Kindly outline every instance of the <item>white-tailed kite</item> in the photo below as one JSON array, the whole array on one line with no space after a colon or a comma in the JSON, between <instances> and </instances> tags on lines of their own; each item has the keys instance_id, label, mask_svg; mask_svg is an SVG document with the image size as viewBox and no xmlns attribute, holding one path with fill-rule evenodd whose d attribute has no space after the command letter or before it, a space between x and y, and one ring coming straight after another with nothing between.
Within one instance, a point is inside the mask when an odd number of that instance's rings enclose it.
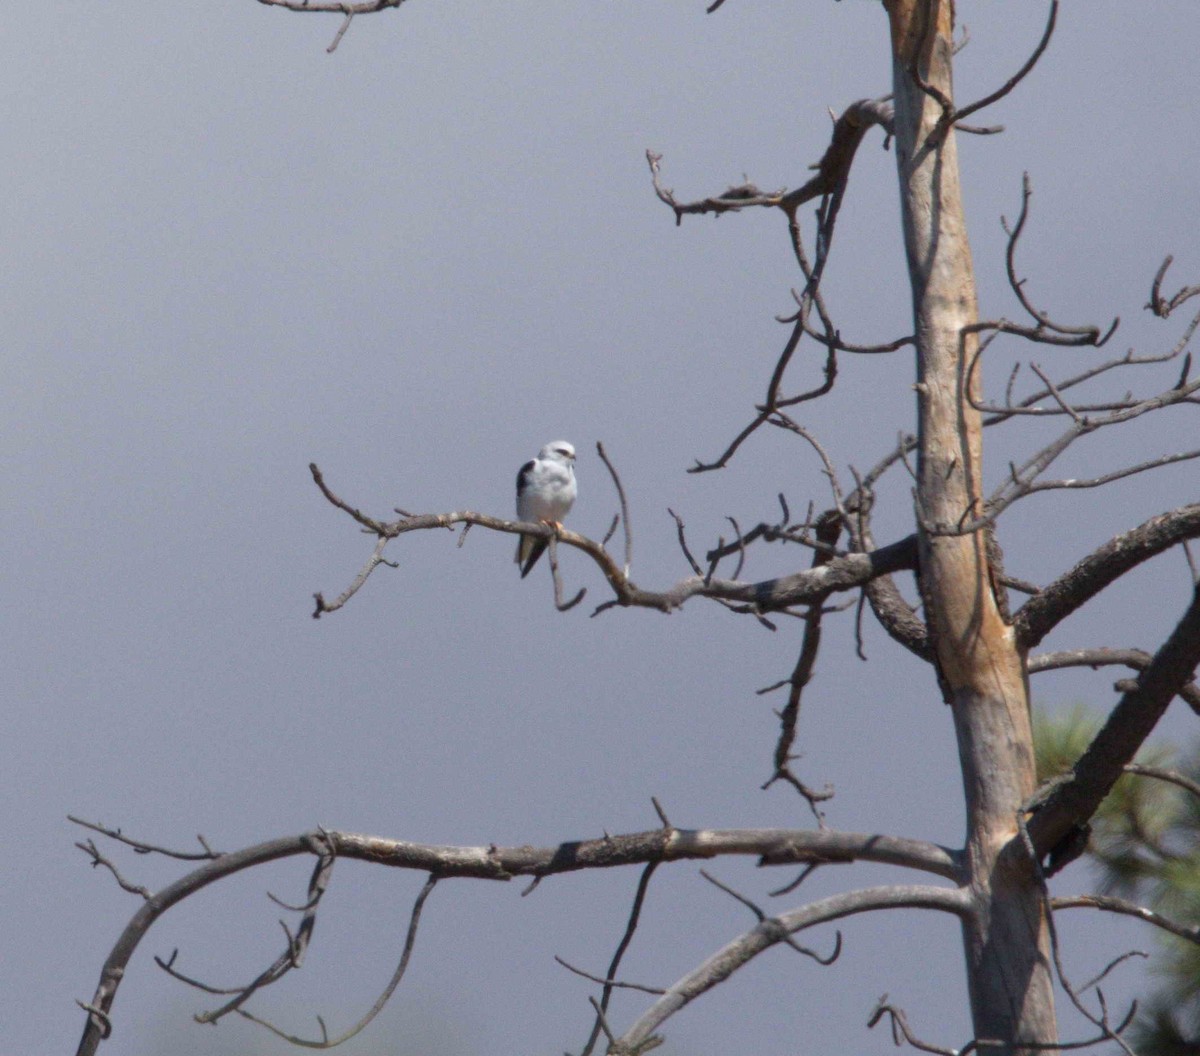
<instances>
[{"instance_id":1,"label":"white-tailed kite","mask_svg":"<svg viewBox=\"0 0 1200 1056\"><path fill-rule=\"evenodd\" d=\"M524 464L518 474L516 488L516 504L517 520L524 522L541 523L561 527L561 522L573 505L577 494L577 486L574 472L575 450L571 442L555 441L543 446L536 458ZM516 561L521 567L522 579L528 574L548 545L547 539L522 534L517 547Z\"/></svg>"}]
</instances>

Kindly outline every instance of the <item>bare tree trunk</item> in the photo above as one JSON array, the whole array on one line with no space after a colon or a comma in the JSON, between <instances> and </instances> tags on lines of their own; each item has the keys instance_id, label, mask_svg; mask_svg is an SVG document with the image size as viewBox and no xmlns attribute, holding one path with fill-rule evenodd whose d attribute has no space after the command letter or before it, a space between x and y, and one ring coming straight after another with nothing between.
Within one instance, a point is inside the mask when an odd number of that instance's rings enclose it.
<instances>
[{"instance_id":1,"label":"bare tree trunk","mask_svg":"<svg viewBox=\"0 0 1200 1056\"><path fill-rule=\"evenodd\" d=\"M965 396L978 388L977 372L966 378L978 341L963 329L978 320L975 281L961 198L954 132L951 127L953 6L950 0L888 0L893 50L896 152L917 342L919 436L918 501L921 589L943 686L954 713L967 808L967 871L975 911L964 923L964 942L975 1037L1002 1042L1001 1052L1020 1051L1019 1041L1051 1042L1057 1038L1046 924L1039 889L1017 834L1017 811L1033 792L1035 780L1027 686L1022 655L993 594L983 531L962 535L937 533L982 515L981 417Z\"/></svg>"}]
</instances>

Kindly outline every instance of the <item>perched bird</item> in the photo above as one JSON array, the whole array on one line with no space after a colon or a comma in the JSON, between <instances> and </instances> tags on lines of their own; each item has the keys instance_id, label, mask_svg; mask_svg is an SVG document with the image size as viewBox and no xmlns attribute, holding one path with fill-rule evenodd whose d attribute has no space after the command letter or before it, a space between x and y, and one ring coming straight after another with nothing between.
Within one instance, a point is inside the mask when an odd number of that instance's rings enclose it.
<instances>
[{"instance_id":1,"label":"perched bird","mask_svg":"<svg viewBox=\"0 0 1200 1056\"><path fill-rule=\"evenodd\" d=\"M517 520L525 522L538 522L561 528L563 519L572 507L577 494L577 486L574 472L575 450L571 442L555 441L543 446L536 458L524 464L518 473L516 488L516 504ZM516 557L523 578L528 574L548 545L547 539L523 534L519 540Z\"/></svg>"}]
</instances>

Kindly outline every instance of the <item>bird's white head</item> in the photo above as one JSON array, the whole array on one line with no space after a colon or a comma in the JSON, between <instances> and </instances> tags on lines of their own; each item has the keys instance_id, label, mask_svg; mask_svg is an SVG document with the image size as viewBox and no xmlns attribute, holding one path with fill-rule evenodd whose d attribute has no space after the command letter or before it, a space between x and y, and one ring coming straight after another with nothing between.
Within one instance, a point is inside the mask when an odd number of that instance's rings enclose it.
<instances>
[{"instance_id":1,"label":"bird's white head","mask_svg":"<svg viewBox=\"0 0 1200 1056\"><path fill-rule=\"evenodd\" d=\"M567 463L575 462L576 456L575 447L569 442L560 440L551 442L543 447L538 454L539 459L545 459Z\"/></svg>"}]
</instances>

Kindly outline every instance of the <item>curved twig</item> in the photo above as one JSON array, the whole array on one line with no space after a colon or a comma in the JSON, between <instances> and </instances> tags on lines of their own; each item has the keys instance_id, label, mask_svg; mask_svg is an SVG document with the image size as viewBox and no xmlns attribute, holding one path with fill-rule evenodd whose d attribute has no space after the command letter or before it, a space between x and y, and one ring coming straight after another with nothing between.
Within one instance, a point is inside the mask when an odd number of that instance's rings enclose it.
<instances>
[{"instance_id":1,"label":"curved twig","mask_svg":"<svg viewBox=\"0 0 1200 1056\"><path fill-rule=\"evenodd\" d=\"M277 7L296 12L311 12L334 13L350 16L373 13L400 6L407 0L257 0L265 6Z\"/></svg>"},{"instance_id":2,"label":"curved twig","mask_svg":"<svg viewBox=\"0 0 1200 1056\"><path fill-rule=\"evenodd\" d=\"M623 958L635 934L651 879L659 863L651 861L643 870L637 886L625 930L611 960L605 980L597 980L603 987L599 1005L599 1010L590 1035L580 1056L590 1056L602 1028L602 1017L607 1011L614 987L645 989L634 984L616 982L616 976ZM665 830L671 827L658 803L654 802L662 817ZM560 958L556 957L559 962L573 971L577 971ZM661 989L648 992L661 993Z\"/></svg>"},{"instance_id":3,"label":"curved twig","mask_svg":"<svg viewBox=\"0 0 1200 1056\"><path fill-rule=\"evenodd\" d=\"M1005 259L1007 276L1011 287L1022 307L1038 323L1038 328L1065 336L1081 338L1098 346L1104 344L1116 329L1119 320L1115 320L1103 336L1097 326L1071 326L1056 323L1044 312L1035 307L1024 292L1025 279L1018 279L1015 266L1015 252L1027 218L1032 191L1028 171L1022 177L1022 198L1020 212L1016 223L1010 230L1006 221L1001 220L1005 230L1009 234ZM1052 29L1058 0L1052 0L1053 6L1048 31Z\"/></svg>"},{"instance_id":4,"label":"curved twig","mask_svg":"<svg viewBox=\"0 0 1200 1056\"><path fill-rule=\"evenodd\" d=\"M1102 428L1125 423L1152 412L1180 403L1197 403L1200 381L1173 387L1155 396L1121 403L1109 413L1098 417L1084 416L1079 409L1068 405L1059 390L1039 371L1060 408L1059 413L1072 417L1071 427L1019 465L1010 465L1009 477L986 499L985 514L953 524L924 524L925 530L934 535L967 535L991 524L1012 504L1038 491L1098 487L1119 479L1200 456L1200 450L1164 456L1087 480L1039 481L1040 476L1076 441Z\"/></svg>"},{"instance_id":5,"label":"curved twig","mask_svg":"<svg viewBox=\"0 0 1200 1056\"><path fill-rule=\"evenodd\" d=\"M1058 9L1058 0L1051 0L1047 21L1042 37L1034 51L1018 71L1011 76L1000 88L979 100L956 111L953 118L957 121L969 116L1000 100L1012 91L1034 68L1048 46L1055 28Z\"/></svg>"},{"instance_id":6,"label":"curved twig","mask_svg":"<svg viewBox=\"0 0 1200 1056\"><path fill-rule=\"evenodd\" d=\"M596 445L598 454L609 472L618 495L625 545L625 560L623 570L624 575L628 577L631 571L633 555L633 539L627 499L621 480L615 468L609 459L602 443L598 441Z\"/></svg>"},{"instance_id":7,"label":"curved twig","mask_svg":"<svg viewBox=\"0 0 1200 1056\"><path fill-rule=\"evenodd\" d=\"M1183 287L1173 296L1169 299L1164 299L1161 292L1161 286L1167 271L1173 262L1173 255L1167 255L1157 272L1152 283L1150 302L1145 306L1157 316L1166 319L1172 311L1191 298L1200 294L1200 285L1187 286Z\"/></svg>"},{"instance_id":8,"label":"curved twig","mask_svg":"<svg viewBox=\"0 0 1200 1056\"><path fill-rule=\"evenodd\" d=\"M795 910L765 920L716 952L674 984L617 1040L618 1044L635 1050L669 1018L697 997L718 984L758 955L798 931L856 914L894 908L913 908L937 910L963 916L970 912L970 902L966 893L958 889L918 885L908 886L897 885L862 889L827 897Z\"/></svg>"},{"instance_id":9,"label":"curved twig","mask_svg":"<svg viewBox=\"0 0 1200 1056\"><path fill-rule=\"evenodd\" d=\"M794 774L791 766L793 759L792 748L795 739L803 691L811 679L821 640L821 623L824 610L821 605L811 605L805 613L801 649L792 673L786 683L789 687L788 701L779 714L780 730L773 756L774 773L762 787L766 789L777 781L785 781L798 791L808 804L819 826L824 827L824 815L817 804L833 797L829 787L819 793L811 789ZM831 550L840 534L845 513L835 479L831 477L840 512L820 518L817 525L817 540L823 547L814 551L813 568L819 567L831 561Z\"/></svg>"},{"instance_id":10,"label":"curved twig","mask_svg":"<svg viewBox=\"0 0 1200 1056\"><path fill-rule=\"evenodd\" d=\"M242 1017L261 1026L282 1039L298 1047L314 1049L332 1049L355 1037L374 1020L386 1005L403 978L412 955L423 906L439 879L435 874L431 874L415 899L411 912L404 945L399 962L387 984L370 1009L351 1027L339 1035L331 1038L325 1034L323 1021L320 1021L323 1036L320 1040L308 1039L283 1031L270 1022L241 1008L236 1009Z\"/></svg>"}]
</instances>

